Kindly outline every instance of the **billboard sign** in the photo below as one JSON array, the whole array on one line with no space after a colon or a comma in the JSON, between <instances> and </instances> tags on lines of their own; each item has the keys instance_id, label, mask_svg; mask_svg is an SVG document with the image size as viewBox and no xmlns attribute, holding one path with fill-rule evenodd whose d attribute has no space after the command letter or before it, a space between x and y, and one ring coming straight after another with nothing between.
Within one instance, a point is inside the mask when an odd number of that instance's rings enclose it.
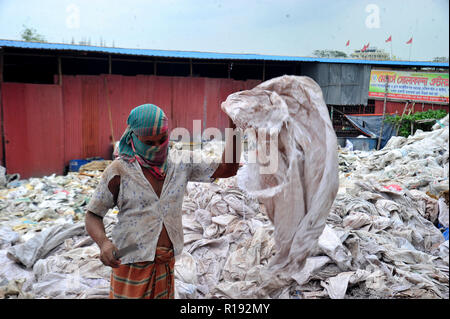
<instances>
[{"instance_id":1,"label":"billboard sign","mask_svg":"<svg viewBox=\"0 0 450 319\"><path fill-rule=\"evenodd\" d=\"M388 70L379 70L373 69L371 72L369 90L369 98L385 98L385 84L387 79L389 81L387 95L388 99L408 100L420 102L426 102L449 103L449 73L443 73L415 72Z\"/></svg>"}]
</instances>

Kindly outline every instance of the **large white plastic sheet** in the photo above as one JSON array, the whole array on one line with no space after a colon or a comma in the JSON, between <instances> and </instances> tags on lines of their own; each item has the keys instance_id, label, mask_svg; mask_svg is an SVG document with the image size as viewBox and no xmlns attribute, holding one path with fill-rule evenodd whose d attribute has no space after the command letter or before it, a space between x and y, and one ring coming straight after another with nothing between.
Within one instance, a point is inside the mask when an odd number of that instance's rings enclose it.
<instances>
[{"instance_id":1,"label":"large white plastic sheet","mask_svg":"<svg viewBox=\"0 0 450 319\"><path fill-rule=\"evenodd\" d=\"M370 152L338 150L340 187L316 246L301 268L289 278L280 281L266 270L278 251L275 241L275 226L269 218L270 210L237 186L236 177L221 179L213 183L188 183L182 208L185 245L182 255L177 256L175 270L175 294L177 298L255 298L260 297L287 298L449 298L449 243L437 227L439 223L448 227L448 144L448 116L430 132L418 131L408 138L394 137L383 150ZM84 206L86 196L91 195L100 178L99 172L90 171L88 176L76 173L20 181L20 187L10 185L0 191L0 298L107 298L109 293L110 268L103 266L99 259L99 248L85 232L78 233L84 223L78 210ZM214 142L203 150L209 156L220 158L224 144ZM104 220L108 237L117 219L117 211L111 208ZM33 259L28 261L21 256L26 250ZM34 263L32 268L24 267L20 259L29 264ZM8 253L15 252L16 258L7 258Z\"/></svg>"},{"instance_id":2,"label":"large white plastic sheet","mask_svg":"<svg viewBox=\"0 0 450 319\"><path fill-rule=\"evenodd\" d=\"M270 149L270 138L274 138L278 143L276 159L278 166L273 174L261 174L262 164L258 161L247 163L238 173L238 185L266 206L268 215L275 228L276 255L272 258L268 270L273 274L258 292L263 296L277 290L291 280L293 275L300 271L311 251L316 247L317 241L325 226L325 222L336 195L339 185L337 151L337 140L320 87L311 78L302 76L282 76L265 82L252 89L232 94L222 104L222 108L239 128L244 131L265 129L271 137L266 139L258 132L257 146L259 152Z\"/></svg>"}]
</instances>

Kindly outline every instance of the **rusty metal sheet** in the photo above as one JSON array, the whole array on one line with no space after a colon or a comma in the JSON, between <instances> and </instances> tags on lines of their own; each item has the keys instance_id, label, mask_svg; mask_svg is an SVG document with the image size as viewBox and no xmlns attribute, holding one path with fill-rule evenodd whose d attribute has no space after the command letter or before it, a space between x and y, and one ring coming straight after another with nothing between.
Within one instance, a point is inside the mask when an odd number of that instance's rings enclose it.
<instances>
[{"instance_id":1,"label":"rusty metal sheet","mask_svg":"<svg viewBox=\"0 0 450 319\"><path fill-rule=\"evenodd\" d=\"M173 127L179 127L186 128L189 132L193 133L193 120L203 120L203 106L205 102L205 78L172 77L172 95L173 93L172 107Z\"/></svg>"},{"instance_id":2,"label":"rusty metal sheet","mask_svg":"<svg viewBox=\"0 0 450 319\"><path fill-rule=\"evenodd\" d=\"M81 125L82 131L82 158L86 158L99 156L100 152L99 127L99 117L100 109L99 111L98 78L91 76L83 76L81 79L81 115L82 121Z\"/></svg>"},{"instance_id":3,"label":"rusty metal sheet","mask_svg":"<svg viewBox=\"0 0 450 319\"><path fill-rule=\"evenodd\" d=\"M123 77L120 75L105 75L104 78L106 78L106 84L108 95L104 92L103 93L105 101L108 97L109 101L109 106L111 110L112 126L113 126L114 138L117 142L121 137L126 127L126 121L128 117L129 113L128 107L123 106L123 96L122 83ZM107 112L105 117L108 122L107 128L108 132L111 132L109 121L109 114ZM104 79L103 81L103 86L105 86ZM106 106L108 112L109 112L107 104Z\"/></svg>"},{"instance_id":4,"label":"rusty metal sheet","mask_svg":"<svg viewBox=\"0 0 450 319\"><path fill-rule=\"evenodd\" d=\"M222 79L208 79L205 83L205 98L203 107L202 130L209 128L217 128L223 132L223 128L220 121L221 113L223 113L220 106L221 102L220 95L220 90Z\"/></svg>"},{"instance_id":5,"label":"rusty metal sheet","mask_svg":"<svg viewBox=\"0 0 450 319\"><path fill-rule=\"evenodd\" d=\"M3 135L3 130L0 126L0 164L1 166L5 166L4 156L3 151L4 144ZM0 123L3 123L3 112L2 97L1 90L2 90L1 86L2 84L0 81L0 119ZM1 74L0 76L1 78Z\"/></svg>"},{"instance_id":6,"label":"rusty metal sheet","mask_svg":"<svg viewBox=\"0 0 450 319\"><path fill-rule=\"evenodd\" d=\"M145 103L152 103L162 108L168 117L170 128L184 127L192 134L193 128L193 120L202 120L201 129L216 127L223 131L228 125L228 118L219 106L229 94L246 89L251 89L261 81L238 81L230 79L197 78L183 77L153 76L140 75L136 76L108 75L93 76L85 75L72 76L64 75L62 87L57 85L44 85L7 83L3 84L3 101L5 112L6 132L5 137L9 137L8 152L5 156L9 173L11 169L27 176L37 176L54 173L62 173L63 168L69 165L69 160L98 156L110 160L112 149L112 138L118 141L126 127L126 121L132 108ZM36 158L28 155L35 147L39 150L32 152ZM35 142L37 136L39 140L48 142ZM40 110L51 110L44 113ZM29 158L34 159L31 165Z\"/></svg>"},{"instance_id":7,"label":"rusty metal sheet","mask_svg":"<svg viewBox=\"0 0 450 319\"><path fill-rule=\"evenodd\" d=\"M63 76L63 90L64 130L65 131L64 138L64 166L68 166L71 159L82 159L83 142L82 137L82 111L81 78L74 76Z\"/></svg>"},{"instance_id":8,"label":"rusty metal sheet","mask_svg":"<svg viewBox=\"0 0 450 319\"><path fill-rule=\"evenodd\" d=\"M61 88L57 85L10 83L3 83L2 92L3 96L5 135L5 160L8 174L19 173L23 179L33 176L40 176L63 173L64 143L63 110Z\"/></svg>"},{"instance_id":9,"label":"rusty metal sheet","mask_svg":"<svg viewBox=\"0 0 450 319\"><path fill-rule=\"evenodd\" d=\"M150 103L156 105L162 109L165 113L169 120L169 129L174 128L173 119L174 121L172 106L173 93L172 90L172 77L164 76L148 76L147 88L146 93L146 103Z\"/></svg>"},{"instance_id":10,"label":"rusty metal sheet","mask_svg":"<svg viewBox=\"0 0 450 319\"><path fill-rule=\"evenodd\" d=\"M410 109L412 113L426 111L431 109L436 110L442 109L448 111L450 107L447 105L439 104L415 103L409 102L406 113L408 113ZM402 115L406 102L394 101L386 101L386 113L393 114L397 113L398 115ZM384 104L384 100L375 100L375 107L374 114L382 114L383 112Z\"/></svg>"}]
</instances>

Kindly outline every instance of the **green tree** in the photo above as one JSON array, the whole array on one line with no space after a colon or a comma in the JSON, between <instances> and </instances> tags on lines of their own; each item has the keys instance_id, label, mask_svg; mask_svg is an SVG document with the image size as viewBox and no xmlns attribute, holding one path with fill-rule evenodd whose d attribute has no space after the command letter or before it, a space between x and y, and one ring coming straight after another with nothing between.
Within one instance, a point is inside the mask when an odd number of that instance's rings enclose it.
<instances>
[{"instance_id":1,"label":"green tree","mask_svg":"<svg viewBox=\"0 0 450 319\"><path fill-rule=\"evenodd\" d=\"M398 115L387 115L385 121L385 122L392 123L398 130L398 136L408 137L411 133L411 123L413 124L413 128L414 132L418 129L425 131L431 131L432 126L437 122L433 120L438 120L443 118L449 113L445 110L439 109L441 110L430 110L422 112L417 112L409 115L405 115L402 117ZM422 121L424 120L431 120L429 121Z\"/></svg>"},{"instance_id":2,"label":"green tree","mask_svg":"<svg viewBox=\"0 0 450 319\"><path fill-rule=\"evenodd\" d=\"M37 31L33 28L28 27L24 25L23 24L24 29L21 34L21 38L26 41L33 42L46 42L45 38L41 35L37 33Z\"/></svg>"}]
</instances>

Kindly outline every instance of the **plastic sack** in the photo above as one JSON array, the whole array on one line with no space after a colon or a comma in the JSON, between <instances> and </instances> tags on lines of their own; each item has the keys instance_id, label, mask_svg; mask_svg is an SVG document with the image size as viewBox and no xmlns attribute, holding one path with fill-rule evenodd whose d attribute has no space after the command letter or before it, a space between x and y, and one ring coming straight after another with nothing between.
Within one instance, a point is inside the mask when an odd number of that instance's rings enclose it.
<instances>
[{"instance_id":1,"label":"plastic sack","mask_svg":"<svg viewBox=\"0 0 450 319\"><path fill-rule=\"evenodd\" d=\"M231 94L221 106L223 111L228 114L238 128L248 132L252 129L259 130L257 141L258 161L246 163L238 173L238 185L266 206L268 216L274 225L275 229L276 255L271 259L269 268L272 272L277 271L278 280L288 280L303 267L304 262L314 247L325 226L325 222L337 192L339 183L338 176L337 141L320 88L311 78L303 76L282 76L265 82L252 89ZM269 158L278 164L273 173L260 173L265 166L259 154L271 148L272 141L277 142L276 154L270 154ZM272 290L277 290L279 284L274 281L265 285ZM260 134L261 130L268 132L269 141Z\"/></svg>"}]
</instances>

